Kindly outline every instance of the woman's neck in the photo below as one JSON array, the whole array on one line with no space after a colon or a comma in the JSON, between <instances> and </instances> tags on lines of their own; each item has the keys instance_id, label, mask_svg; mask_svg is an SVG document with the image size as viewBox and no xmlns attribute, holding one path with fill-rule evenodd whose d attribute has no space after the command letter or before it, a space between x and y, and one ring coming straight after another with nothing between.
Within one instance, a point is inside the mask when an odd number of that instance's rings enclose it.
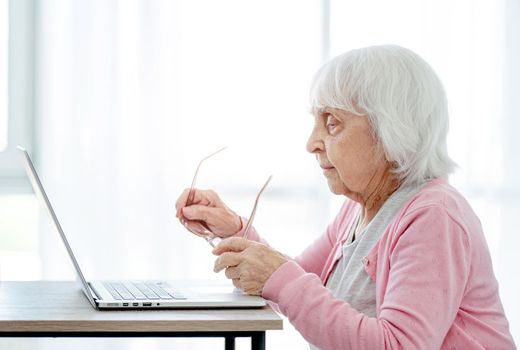
<instances>
[{"instance_id":1,"label":"woman's neck","mask_svg":"<svg viewBox=\"0 0 520 350\"><path fill-rule=\"evenodd\" d=\"M362 195L363 200L360 204L362 205L361 217L356 231L358 232L366 227L375 216L379 210L386 201L399 187L399 182L395 177L389 167L384 169L383 173L379 176L379 180L372 183L367 186L367 190L363 196Z\"/></svg>"}]
</instances>

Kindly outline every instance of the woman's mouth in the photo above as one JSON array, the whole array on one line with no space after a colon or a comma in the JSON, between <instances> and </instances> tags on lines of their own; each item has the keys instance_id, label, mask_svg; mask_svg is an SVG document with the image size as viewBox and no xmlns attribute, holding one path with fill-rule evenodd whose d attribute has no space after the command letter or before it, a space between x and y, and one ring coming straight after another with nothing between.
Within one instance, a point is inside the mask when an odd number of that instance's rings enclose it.
<instances>
[{"instance_id":1,"label":"woman's mouth","mask_svg":"<svg viewBox=\"0 0 520 350\"><path fill-rule=\"evenodd\" d=\"M324 166L320 165L321 169L322 167L323 172L325 175L331 172L334 168L335 167L329 166Z\"/></svg>"}]
</instances>

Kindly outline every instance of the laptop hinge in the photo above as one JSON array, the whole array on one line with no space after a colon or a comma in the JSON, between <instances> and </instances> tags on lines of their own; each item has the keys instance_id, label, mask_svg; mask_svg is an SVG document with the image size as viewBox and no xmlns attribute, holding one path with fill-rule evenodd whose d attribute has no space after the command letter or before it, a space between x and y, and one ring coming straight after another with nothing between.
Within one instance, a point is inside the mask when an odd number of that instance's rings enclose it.
<instances>
[{"instance_id":1,"label":"laptop hinge","mask_svg":"<svg viewBox=\"0 0 520 350\"><path fill-rule=\"evenodd\" d=\"M101 300L102 298L100 297L100 293L97 292L93 285L89 282L87 282L87 284L93 295L95 300Z\"/></svg>"}]
</instances>

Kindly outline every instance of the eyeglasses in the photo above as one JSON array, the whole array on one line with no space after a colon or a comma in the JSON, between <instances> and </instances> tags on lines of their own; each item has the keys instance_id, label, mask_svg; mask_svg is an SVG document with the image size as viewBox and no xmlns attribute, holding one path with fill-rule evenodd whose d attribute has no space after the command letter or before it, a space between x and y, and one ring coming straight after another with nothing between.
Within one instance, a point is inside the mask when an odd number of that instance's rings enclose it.
<instances>
[{"instance_id":1,"label":"eyeglasses","mask_svg":"<svg viewBox=\"0 0 520 350\"><path fill-rule=\"evenodd\" d=\"M221 238L213 233L205 223L201 221L196 221L195 224L196 228L187 226L185 221L181 220L187 230L196 235L203 238L214 248L221 240ZM193 204L195 193L195 186L200 167L204 161L213 156L226 149L226 146L203 158L199 163L196 169L187 198L185 206ZM267 180L258 193L250 216L243 233L242 237L247 239L249 232L255 216L260 196L263 192L272 178L272 174Z\"/></svg>"}]
</instances>

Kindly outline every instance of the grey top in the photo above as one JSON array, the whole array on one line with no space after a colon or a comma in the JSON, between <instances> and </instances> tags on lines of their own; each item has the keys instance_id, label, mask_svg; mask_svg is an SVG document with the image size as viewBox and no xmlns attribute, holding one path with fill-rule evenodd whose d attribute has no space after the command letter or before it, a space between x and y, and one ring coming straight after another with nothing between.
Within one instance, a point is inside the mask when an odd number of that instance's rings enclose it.
<instances>
[{"instance_id":1,"label":"grey top","mask_svg":"<svg viewBox=\"0 0 520 350\"><path fill-rule=\"evenodd\" d=\"M342 256L328 280L326 286L336 298L346 301L355 309L364 314L370 317L376 317L376 292L375 283L366 272L364 267L363 260L374 246L398 211L413 195L417 193L424 184L413 186L408 186L400 188L393 193L385 202L375 216L363 230L357 234L353 242L353 233L360 219L360 213L357 217L356 222L352 227L347 239L343 246ZM316 348L311 345L311 349L318 349Z\"/></svg>"}]
</instances>

